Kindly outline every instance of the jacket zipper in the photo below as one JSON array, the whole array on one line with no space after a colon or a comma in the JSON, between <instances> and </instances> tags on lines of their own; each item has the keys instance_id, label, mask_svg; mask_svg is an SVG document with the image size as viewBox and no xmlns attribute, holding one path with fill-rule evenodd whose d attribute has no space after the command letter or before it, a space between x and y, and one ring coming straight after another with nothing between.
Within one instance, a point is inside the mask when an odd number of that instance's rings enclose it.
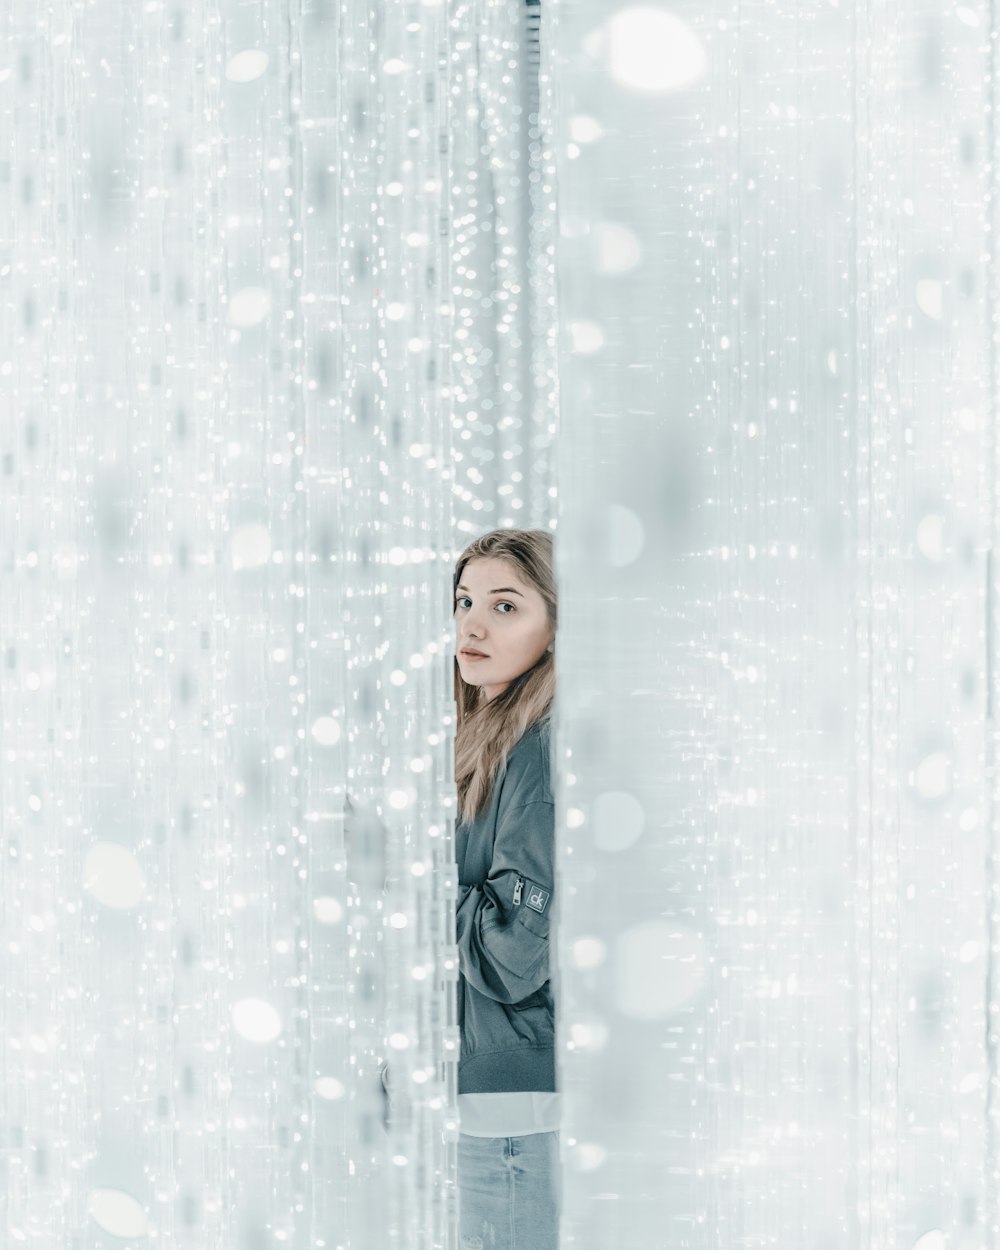
<instances>
[{"instance_id":1,"label":"jacket zipper","mask_svg":"<svg viewBox=\"0 0 1000 1250\"><path fill-rule=\"evenodd\" d=\"M520 904L521 900L524 881L522 878L518 877L516 883L513 899L513 904Z\"/></svg>"}]
</instances>

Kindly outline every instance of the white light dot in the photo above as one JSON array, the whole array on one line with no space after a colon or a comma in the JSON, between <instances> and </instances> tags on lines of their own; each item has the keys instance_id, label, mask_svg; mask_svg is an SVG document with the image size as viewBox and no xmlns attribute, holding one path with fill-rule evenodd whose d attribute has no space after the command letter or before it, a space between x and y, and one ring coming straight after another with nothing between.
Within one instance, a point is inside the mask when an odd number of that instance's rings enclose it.
<instances>
[{"instance_id":1,"label":"white light dot","mask_svg":"<svg viewBox=\"0 0 1000 1250\"><path fill-rule=\"evenodd\" d=\"M577 1171L586 1172L594 1171L602 1166L608 1157L608 1151L603 1147L594 1143L580 1143L575 1147L572 1158Z\"/></svg>"},{"instance_id":2,"label":"white light dot","mask_svg":"<svg viewBox=\"0 0 1000 1250\"><path fill-rule=\"evenodd\" d=\"M136 1199L122 1190L109 1188L91 1190L88 1202L89 1214L104 1232L119 1238L134 1238L145 1237L148 1232L148 1222L146 1212Z\"/></svg>"},{"instance_id":3,"label":"white light dot","mask_svg":"<svg viewBox=\"0 0 1000 1250\"><path fill-rule=\"evenodd\" d=\"M945 518L939 514L929 514L920 519L918 524L916 537L918 549L927 558L935 562L942 562L944 555L944 545L943 530Z\"/></svg>"},{"instance_id":4,"label":"white light dot","mask_svg":"<svg viewBox=\"0 0 1000 1250\"><path fill-rule=\"evenodd\" d=\"M573 351L579 353L589 353L597 350L604 344L604 337L602 331L595 323L588 321L571 322L569 327Z\"/></svg>"},{"instance_id":5,"label":"white light dot","mask_svg":"<svg viewBox=\"0 0 1000 1250\"><path fill-rule=\"evenodd\" d=\"M263 287L248 287L237 291L231 296L228 306L228 318L231 325L242 328L251 327L260 323L267 317L271 306L270 296Z\"/></svg>"},{"instance_id":6,"label":"white light dot","mask_svg":"<svg viewBox=\"0 0 1000 1250\"><path fill-rule=\"evenodd\" d=\"M232 1007L232 1019L236 1031L247 1040L256 1043L267 1043L276 1039L280 1034L282 1026L280 1017L274 1006L265 1000L251 997L240 1000Z\"/></svg>"},{"instance_id":7,"label":"white light dot","mask_svg":"<svg viewBox=\"0 0 1000 1250\"><path fill-rule=\"evenodd\" d=\"M320 746L334 746L340 741L342 734L340 722L333 717L323 716L316 719L313 723L311 730L313 738Z\"/></svg>"},{"instance_id":8,"label":"white light dot","mask_svg":"<svg viewBox=\"0 0 1000 1250\"><path fill-rule=\"evenodd\" d=\"M583 969L598 967L605 962L607 951L604 941L595 937L580 937L573 942L572 951L572 957L575 967Z\"/></svg>"},{"instance_id":9,"label":"white light dot","mask_svg":"<svg viewBox=\"0 0 1000 1250\"><path fill-rule=\"evenodd\" d=\"M570 135L574 142L581 144L586 144L594 141L603 136L604 130L596 119L587 115L578 115L570 119Z\"/></svg>"},{"instance_id":10,"label":"white light dot","mask_svg":"<svg viewBox=\"0 0 1000 1250\"><path fill-rule=\"evenodd\" d=\"M326 1100L335 1101L342 1099L346 1092L344 1085L337 1079L333 1077L318 1077L314 1083L314 1088L318 1096Z\"/></svg>"},{"instance_id":11,"label":"white light dot","mask_svg":"<svg viewBox=\"0 0 1000 1250\"><path fill-rule=\"evenodd\" d=\"M343 906L337 899L327 896L322 896L313 900L313 911L316 918L321 924L333 925L339 923L343 916Z\"/></svg>"},{"instance_id":12,"label":"white light dot","mask_svg":"<svg viewBox=\"0 0 1000 1250\"><path fill-rule=\"evenodd\" d=\"M609 1029L605 1021L592 1021L587 1022L577 1021L571 1024L569 1030L569 1038L572 1043L572 1048L576 1050L586 1050L593 1053L602 1050L606 1045L609 1035Z\"/></svg>"},{"instance_id":13,"label":"white light dot","mask_svg":"<svg viewBox=\"0 0 1000 1250\"><path fill-rule=\"evenodd\" d=\"M959 952L959 959L961 963L970 963L976 960L979 953L979 943L974 940L970 940L963 943Z\"/></svg>"},{"instance_id":14,"label":"white light dot","mask_svg":"<svg viewBox=\"0 0 1000 1250\"><path fill-rule=\"evenodd\" d=\"M916 291L916 299L918 307L931 319L941 321L943 314L943 286L940 281L932 279L922 279L917 282Z\"/></svg>"},{"instance_id":15,"label":"white light dot","mask_svg":"<svg viewBox=\"0 0 1000 1250\"><path fill-rule=\"evenodd\" d=\"M145 884L139 864L133 853L126 847L111 842L99 842L88 851L83 866L84 888L92 897L105 906L117 910L128 910L138 905L142 900Z\"/></svg>"},{"instance_id":16,"label":"white light dot","mask_svg":"<svg viewBox=\"0 0 1000 1250\"><path fill-rule=\"evenodd\" d=\"M264 73L269 62L268 52L256 49L249 49L240 52L231 57L227 64L226 71L226 77L230 82L244 83L253 81L260 78Z\"/></svg>"},{"instance_id":17,"label":"white light dot","mask_svg":"<svg viewBox=\"0 0 1000 1250\"><path fill-rule=\"evenodd\" d=\"M613 78L626 88L642 92L661 93L686 87L702 77L706 66L705 52L694 30L684 21L663 9L650 6L636 6L620 10L603 26L584 39L583 46L587 54L604 62Z\"/></svg>"},{"instance_id":18,"label":"white light dot","mask_svg":"<svg viewBox=\"0 0 1000 1250\"><path fill-rule=\"evenodd\" d=\"M231 557L234 570L243 570L262 567L268 563L272 553L271 536L269 531L265 526L258 524L247 524L239 526L232 535L231 544Z\"/></svg>"},{"instance_id":19,"label":"white light dot","mask_svg":"<svg viewBox=\"0 0 1000 1250\"><path fill-rule=\"evenodd\" d=\"M923 798L939 798L948 793L950 786L950 759L944 752L933 752L923 759L916 769L915 782L917 793Z\"/></svg>"},{"instance_id":20,"label":"white light dot","mask_svg":"<svg viewBox=\"0 0 1000 1250\"><path fill-rule=\"evenodd\" d=\"M622 274L636 267L641 260L642 250L638 239L632 231L619 223L601 222L594 227L593 239L597 254L596 267L598 272L611 276Z\"/></svg>"}]
</instances>

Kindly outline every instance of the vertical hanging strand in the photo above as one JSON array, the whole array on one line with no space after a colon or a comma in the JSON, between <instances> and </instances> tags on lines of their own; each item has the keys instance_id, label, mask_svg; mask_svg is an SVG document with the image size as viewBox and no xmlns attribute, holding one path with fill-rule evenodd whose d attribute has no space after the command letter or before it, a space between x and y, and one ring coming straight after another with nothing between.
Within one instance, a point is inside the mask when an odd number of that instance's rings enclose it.
<instances>
[{"instance_id":1,"label":"vertical hanging strand","mask_svg":"<svg viewBox=\"0 0 1000 1250\"><path fill-rule=\"evenodd\" d=\"M285 380L285 496L289 613L286 635L279 643L287 655L289 715L288 752L292 760L287 777L290 912L285 919L284 942L289 951L292 978L298 988L289 1067L289 1106L286 1113L290 1127L288 1202L293 1213L295 1242L314 1246L318 1234L313 1225L312 1197L317 1180L310 1161L316 1112L323 1107L314 1085L315 1061L310 1013L303 1009L317 975L310 944L310 909L308 797L308 647L307 572L310 547L306 457L304 312L305 308L304 245L305 206L300 116L303 102L302 53L299 38L302 0L285 0L275 13L273 39L280 45L283 73L281 109L275 110L273 144L283 177L276 203L276 233L282 240L286 269L286 310L281 322L280 376Z\"/></svg>"},{"instance_id":2,"label":"vertical hanging strand","mask_svg":"<svg viewBox=\"0 0 1000 1250\"><path fill-rule=\"evenodd\" d=\"M386 917L382 954L386 990L383 1028L389 1040L394 1113L390 1125L388 1192L393 1196L393 1234L401 1245L429 1248L443 1239L446 1214L439 1200L449 1187L442 1164L454 1136L442 1138L455 1109L442 1100L439 1031L443 998L454 991L454 983L437 984L434 852L444 826L439 791L427 764L429 744L448 751L441 718L446 709L434 696L442 690L449 604L434 556L447 550L450 528L440 507L442 467L450 463L449 440L439 421L439 354L442 341L441 217L445 186L440 170L439 48L445 27L445 6L412 2L384 14L379 59L379 92L384 108L374 214L381 230L380 249L385 258L377 309L386 415L384 448L378 460L384 480L380 532L389 596L385 607L386 634L398 650L384 694L386 763L383 770L388 838Z\"/></svg>"},{"instance_id":3,"label":"vertical hanging strand","mask_svg":"<svg viewBox=\"0 0 1000 1250\"><path fill-rule=\"evenodd\" d=\"M340 383L342 348L340 298L342 285L340 215L342 80L337 70L343 18L339 0L320 0L300 6L294 18L301 87L297 139L301 172L303 405L307 547L304 573L307 699L305 769L308 791L305 825L307 831L308 941L312 971L306 990L313 1097L309 1142L311 1244L329 1237L330 1230L348 1226L350 1201L349 1144L355 1139L354 1104L348 1103L349 1069L348 991L352 981L346 920L349 882L345 850L345 780L349 745L346 732L347 626L342 610L349 570L341 535L341 503L350 470L342 454L340 429L344 420ZM379 1091L371 1087L369 1102L378 1107Z\"/></svg>"},{"instance_id":4,"label":"vertical hanging strand","mask_svg":"<svg viewBox=\"0 0 1000 1250\"><path fill-rule=\"evenodd\" d=\"M229 1115L233 1043L229 996L219 974L232 958L235 938L231 807L222 797L227 760L228 707L226 666L219 663L217 642L223 634L231 572L221 551L225 526L218 490L205 490L205 482L218 482L219 446L225 442L226 326L220 299L223 234L220 202L226 156L221 134L224 99L223 23L218 0L205 0L199 8L177 12L174 18L193 40L193 132L190 153L193 205L191 271L177 275L183 289L190 291L182 319L193 328L195 368L178 407L176 437L186 451L191 481L191 521L184 531L201 573L203 607L185 631L186 650L196 674L200 730L212 749L199 749L189 812L181 811L180 824L192 844L187 878L192 903L185 937L202 956L196 961L197 989L189 1023L190 1061L182 1079L194 1096L185 1100L193 1124L202 1116L204 1141L202 1152L203 1188L190 1190L193 1216L203 1210L205 1239L210 1250L229 1244L237 1236L236 1181L233 1172Z\"/></svg>"},{"instance_id":5,"label":"vertical hanging strand","mask_svg":"<svg viewBox=\"0 0 1000 1250\"><path fill-rule=\"evenodd\" d=\"M852 957L855 990L850 1035L853 1039L853 1084L856 1109L847 1195L857 1227L857 1250L871 1249L870 1194L871 1151L870 1040L871 899L870 892L871 836L871 759L870 693L871 647L870 595L865 579L869 574L871 500L868 429L871 407L866 389L868 346L861 329L868 314L869 289L861 244L864 227L862 177L870 127L869 100L863 85L870 80L868 0L850 5L853 40L847 62L851 68L853 157L851 173L851 251L849 312L853 350L847 350L845 364L856 420L847 426L855 454L853 490L853 541L849 544L853 610L855 617L855 761L851 771L852 793L857 814L854 859Z\"/></svg>"},{"instance_id":6,"label":"vertical hanging strand","mask_svg":"<svg viewBox=\"0 0 1000 1250\"><path fill-rule=\"evenodd\" d=\"M1000 271L998 259L1000 143L1000 128L997 124L998 80L1000 73L1000 14L996 0L985 0L987 80L985 188L984 199L986 332L988 337L988 393L985 413L986 449L982 495L989 511L985 571L985 643L986 687L984 743L986 851L984 868L986 961L984 1038L985 1062L985 1134L983 1230L986 1250L1000 1248L1000 766L1000 730L996 721L1000 701L998 647L1000 640L1000 442L996 434L1000 408Z\"/></svg>"},{"instance_id":7,"label":"vertical hanging strand","mask_svg":"<svg viewBox=\"0 0 1000 1250\"><path fill-rule=\"evenodd\" d=\"M382 36L379 8L366 0L344 0L337 72L341 84L339 124L341 135L337 182L340 222L340 271L341 419L337 424L337 463L344 474L337 529L343 568L341 583L347 671L345 682L344 723L347 740L347 788L359 811L351 827L348 865L347 931L349 964L346 998L349 1031L345 1059L350 1086L348 1112L352 1119L347 1166L351 1181L346 1240L351 1245L382 1244L388 1224L380 1165L380 1105L376 1100L377 1060L382 1057L386 1000L382 958L381 918L376 903L384 877L386 840L376 809L382 791L385 712L378 691L381 668L375 622L382 622L387 593L379 572L380 479L385 469L385 393L380 371L385 359L381 334L382 284L385 266L377 201L382 147L379 134L378 70Z\"/></svg>"},{"instance_id":8,"label":"vertical hanging strand","mask_svg":"<svg viewBox=\"0 0 1000 1250\"><path fill-rule=\"evenodd\" d=\"M491 401L492 442L503 473L519 461L528 432L525 414L527 289L521 280L525 250L525 204L528 194L523 182L522 139L526 129L521 107L522 0L484 0L485 25L479 36L480 62L479 86L483 123L483 167L485 182L480 191L490 200L491 254L489 269L480 276L485 297L491 302L495 341L495 395ZM498 518L497 524L523 524L525 519L508 514Z\"/></svg>"},{"instance_id":9,"label":"vertical hanging strand","mask_svg":"<svg viewBox=\"0 0 1000 1250\"><path fill-rule=\"evenodd\" d=\"M859 1207L863 1250L893 1250L896 1244L898 1012L897 872L899 855L898 757L899 659L899 525L900 455L895 443L898 427L899 329L894 313L900 296L897 262L897 59L898 15L893 0L873 0L862 6L856 53L857 76L856 179L858 250L857 378L858 444L858 755L859 794L856 952L858 984Z\"/></svg>"},{"instance_id":10,"label":"vertical hanging strand","mask_svg":"<svg viewBox=\"0 0 1000 1250\"><path fill-rule=\"evenodd\" d=\"M443 735L431 734L427 741L445 745L439 785L440 816L427 830L433 845L430 855L433 875L432 914L428 925L434 950L435 993L431 1001L437 1013L434 1035L434 1097L443 1111L443 1129L440 1135L439 1163L434 1181L442 1197L434 1230L434 1245L459 1246L459 1198L457 1178L457 1156L460 1131L457 1097L461 1040L457 1014L458 951L456 941L457 866L455 848L456 789L454 771L455 710L452 659L431 699L431 717L446 729ZM439 448L442 489L432 495L437 533L456 533L455 447L453 347L455 340L455 305L453 292L452 247L454 228L452 189L454 180L452 142L456 115L460 112L460 89L451 52L453 32L451 5L443 5L441 21L435 23L436 61L435 125L438 162L439 194L433 256L437 282L437 340L434 353L438 398L432 413L433 446ZM452 601L450 592L443 606L446 618L441 643L446 658L452 634Z\"/></svg>"},{"instance_id":11,"label":"vertical hanging strand","mask_svg":"<svg viewBox=\"0 0 1000 1250\"><path fill-rule=\"evenodd\" d=\"M558 203L553 134L557 84L553 48L557 35L559 0L547 0L543 11L540 0L527 0L526 15L533 70L525 94L528 101L528 147L526 199L529 203L526 268L529 285L529 324L530 384L531 440L529 444L529 465L544 455L545 475L543 482L548 508L555 508L556 488L555 457L551 452L559 425L558 352L558 330L555 257Z\"/></svg>"},{"instance_id":12,"label":"vertical hanging strand","mask_svg":"<svg viewBox=\"0 0 1000 1250\"><path fill-rule=\"evenodd\" d=\"M74 40L81 14L73 7L51 5L29 11L8 4L0 16L0 45L4 50L0 129L5 137L0 165L0 454L4 472L0 506L2 681L0 744L4 758L0 903L4 935L0 958L0 1117L5 1137L2 1214L9 1243L67 1244L71 1231L86 1219L86 1196L75 1186L78 1164L91 1158L95 1131L87 1087L80 1080L97 1013L85 987L96 959L90 917L78 899L87 851L86 758L80 749L88 685L86 666L94 616L90 597L77 578L86 562L87 456L75 370L88 345L78 339L72 316L83 297L72 266L80 221L79 172L84 159L77 108L83 89Z\"/></svg>"}]
</instances>

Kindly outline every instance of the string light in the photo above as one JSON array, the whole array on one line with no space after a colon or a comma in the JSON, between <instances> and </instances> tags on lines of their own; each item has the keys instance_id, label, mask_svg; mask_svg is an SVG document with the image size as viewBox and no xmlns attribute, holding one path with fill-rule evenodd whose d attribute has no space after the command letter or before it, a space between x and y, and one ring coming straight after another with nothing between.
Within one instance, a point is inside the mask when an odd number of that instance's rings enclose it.
<instances>
[{"instance_id":1,"label":"string light","mask_svg":"<svg viewBox=\"0 0 1000 1250\"><path fill-rule=\"evenodd\" d=\"M521 203L524 170L520 7L433 3L248 6L233 1L76 7L52 1L8 17L0 66L0 107L14 150L0 168L4 334L0 379L20 418L7 433L5 648L4 1047L8 1240L55 1247L110 1236L183 1247L383 1245L401 1227L412 1245L457 1245L454 790L450 576L456 549L486 524L547 524L549 506L528 434L515 419L531 388L508 386L514 362L528 355L528 244ZM387 1118L377 1064L390 1060L393 1115Z\"/></svg>"}]
</instances>

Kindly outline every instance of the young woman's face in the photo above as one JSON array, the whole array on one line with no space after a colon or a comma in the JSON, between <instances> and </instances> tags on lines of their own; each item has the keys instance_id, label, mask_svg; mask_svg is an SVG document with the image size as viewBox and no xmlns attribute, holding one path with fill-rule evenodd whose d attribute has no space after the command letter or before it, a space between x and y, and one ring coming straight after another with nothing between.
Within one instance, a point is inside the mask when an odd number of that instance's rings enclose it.
<instances>
[{"instance_id":1,"label":"young woman's face","mask_svg":"<svg viewBox=\"0 0 1000 1250\"><path fill-rule=\"evenodd\" d=\"M502 693L510 683L534 665L553 642L554 634L549 623L544 601L538 591L523 582L507 563L497 558L479 558L466 564L455 592L454 615L457 658L461 675L466 682L483 687L487 701ZM485 658L478 659L461 653L464 647L484 653Z\"/></svg>"}]
</instances>

